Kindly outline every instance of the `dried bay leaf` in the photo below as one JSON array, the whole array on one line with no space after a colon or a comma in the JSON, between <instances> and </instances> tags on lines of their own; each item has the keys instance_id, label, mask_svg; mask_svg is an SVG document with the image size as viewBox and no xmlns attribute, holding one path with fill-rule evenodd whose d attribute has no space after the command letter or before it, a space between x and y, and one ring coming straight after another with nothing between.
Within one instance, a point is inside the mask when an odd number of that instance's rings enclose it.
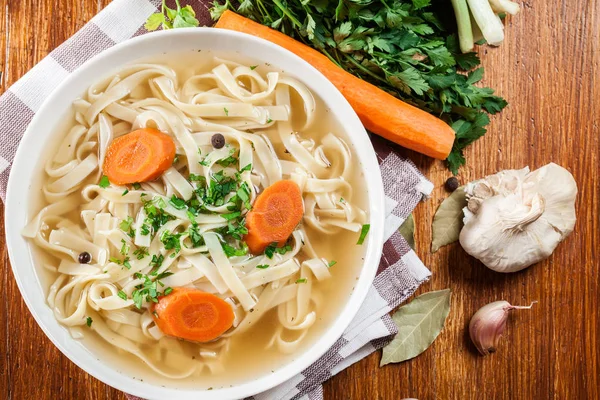
<instances>
[{"instance_id":1,"label":"dried bay leaf","mask_svg":"<svg viewBox=\"0 0 600 400\"><path fill-rule=\"evenodd\" d=\"M414 227L415 227L413 215L411 213L399 228L399 232L404 238L412 249L415 250Z\"/></svg>"},{"instance_id":2,"label":"dried bay leaf","mask_svg":"<svg viewBox=\"0 0 600 400\"><path fill-rule=\"evenodd\" d=\"M432 248L432 252L436 252L440 248L451 243L458 241L460 232L463 226L463 213L462 209L467 205L466 195L464 191L464 185L457 189L447 198L443 201L437 210L433 220L432 231L433 231Z\"/></svg>"},{"instance_id":3,"label":"dried bay leaf","mask_svg":"<svg viewBox=\"0 0 600 400\"><path fill-rule=\"evenodd\" d=\"M393 341L384 347L380 367L389 363L398 363L415 357L427 349L437 337L442 329L450 310L450 301L451 293L449 289L422 294L409 303L399 308L392 317L399 330Z\"/></svg>"}]
</instances>

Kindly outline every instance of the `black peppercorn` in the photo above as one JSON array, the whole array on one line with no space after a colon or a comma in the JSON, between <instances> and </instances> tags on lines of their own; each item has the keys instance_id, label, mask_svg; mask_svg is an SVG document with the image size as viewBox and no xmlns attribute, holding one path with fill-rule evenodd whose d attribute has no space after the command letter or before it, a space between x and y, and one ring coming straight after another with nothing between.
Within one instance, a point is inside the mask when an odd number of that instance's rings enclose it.
<instances>
[{"instance_id":1,"label":"black peppercorn","mask_svg":"<svg viewBox=\"0 0 600 400\"><path fill-rule=\"evenodd\" d=\"M82 264L87 264L91 261L91 257L90 253L87 252L83 252L79 254L78 259L79 263Z\"/></svg>"},{"instance_id":2,"label":"black peppercorn","mask_svg":"<svg viewBox=\"0 0 600 400\"><path fill-rule=\"evenodd\" d=\"M215 133L211 138L211 143L214 148L219 149L225 146L225 139L223 135L219 133Z\"/></svg>"},{"instance_id":3,"label":"black peppercorn","mask_svg":"<svg viewBox=\"0 0 600 400\"><path fill-rule=\"evenodd\" d=\"M456 190L459 186L459 182L457 178L455 177L451 177L450 179L449 177L445 183L445 187L447 191L452 192Z\"/></svg>"}]
</instances>

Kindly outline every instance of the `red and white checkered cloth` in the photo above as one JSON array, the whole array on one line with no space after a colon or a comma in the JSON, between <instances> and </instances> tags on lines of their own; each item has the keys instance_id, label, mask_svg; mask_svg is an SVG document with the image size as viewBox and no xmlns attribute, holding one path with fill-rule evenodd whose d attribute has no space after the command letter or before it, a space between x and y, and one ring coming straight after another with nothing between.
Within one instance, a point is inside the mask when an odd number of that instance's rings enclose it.
<instances>
[{"instance_id":1,"label":"red and white checkered cloth","mask_svg":"<svg viewBox=\"0 0 600 400\"><path fill-rule=\"evenodd\" d=\"M430 193L433 187L416 168L413 163L400 157L381 139L372 138L379 160L386 197L385 243L377 275L364 303L349 327L331 349L315 363L292 379L266 392L254 396L256 400L289 399L322 399L323 393L321 384L329 378L383 346L390 341L397 330L388 313L414 293L421 283L429 279L430 273L398 232L398 228L421 200ZM102 51L129 38L147 33L143 26L148 16L160 7L161 0L115 0L72 37L52 52L10 88L0 99L0 196L4 201L11 165L21 138L34 115L51 92L80 65ZM190 0L202 25L212 25L208 11L211 0Z\"/></svg>"}]
</instances>

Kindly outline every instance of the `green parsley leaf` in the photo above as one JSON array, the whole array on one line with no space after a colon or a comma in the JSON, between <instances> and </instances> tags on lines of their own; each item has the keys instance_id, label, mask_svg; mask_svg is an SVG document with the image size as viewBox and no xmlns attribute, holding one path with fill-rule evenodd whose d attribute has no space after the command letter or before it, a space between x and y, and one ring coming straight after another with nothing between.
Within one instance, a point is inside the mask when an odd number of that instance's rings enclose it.
<instances>
[{"instance_id":1,"label":"green parsley leaf","mask_svg":"<svg viewBox=\"0 0 600 400\"><path fill-rule=\"evenodd\" d=\"M269 265L267 264L263 264L261 265L257 265L256 268L261 269L265 269L269 267Z\"/></svg>"},{"instance_id":2,"label":"green parsley leaf","mask_svg":"<svg viewBox=\"0 0 600 400\"><path fill-rule=\"evenodd\" d=\"M173 288L169 287L165 289L163 293L165 296L170 294L173 290Z\"/></svg>"},{"instance_id":3,"label":"green parsley leaf","mask_svg":"<svg viewBox=\"0 0 600 400\"><path fill-rule=\"evenodd\" d=\"M129 190L127 189L126 188L122 194L122 196L124 196L129 193Z\"/></svg>"},{"instance_id":4,"label":"green parsley leaf","mask_svg":"<svg viewBox=\"0 0 600 400\"><path fill-rule=\"evenodd\" d=\"M295 281L297 282L294 283L298 284L303 283L307 283L307 278L301 278Z\"/></svg>"},{"instance_id":5,"label":"green parsley leaf","mask_svg":"<svg viewBox=\"0 0 600 400\"><path fill-rule=\"evenodd\" d=\"M133 183L132 186L135 190L140 190L141 188L141 184L136 182L137 183Z\"/></svg>"},{"instance_id":6,"label":"green parsley leaf","mask_svg":"<svg viewBox=\"0 0 600 400\"><path fill-rule=\"evenodd\" d=\"M224 108L225 115L228 116L229 116L229 110L226 108Z\"/></svg>"},{"instance_id":7,"label":"green parsley leaf","mask_svg":"<svg viewBox=\"0 0 600 400\"><path fill-rule=\"evenodd\" d=\"M109 185L110 187L110 182L107 176L103 174L98 185L102 188L107 188Z\"/></svg>"},{"instance_id":8,"label":"green parsley leaf","mask_svg":"<svg viewBox=\"0 0 600 400\"><path fill-rule=\"evenodd\" d=\"M337 261L333 260L329 262L328 265L329 268L335 265L336 263L337 265Z\"/></svg>"},{"instance_id":9,"label":"green parsley leaf","mask_svg":"<svg viewBox=\"0 0 600 400\"><path fill-rule=\"evenodd\" d=\"M127 300L127 294L123 291L121 289L118 293L118 297L119 297L124 300Z\"/></svg>"},{"instance_id":10,"label":"green parsley leaf","mask_svg":"<svg viewBox=\"0 0 600 400\"><path fill-rule=\"evenodd\" d=\"M122 231L127 232L129 232L134 221L132 217L130 216L128 216L126 220L122 220L119 225L119 227Z\"/></svg>"},{"instance_id":11,"label":"green parsley leaf","mask_svg":"<svg viewBox=\"0 0 600 400\"><path fill-rule=\"evenodd\" d=\"M225 214L221 214L221 217L228 221L233 220L231 219L235 219L239 217L240 217L241 213L238 211L236 212Z\"/></svg>"},{"instance_id":12,"label":"green parsley leaf","mask_svg":"<svg viewBox=\"0 0 600 400\"><path fill-rule=\"evenodd\" d=\"M148 31L154 31L158 29L161 25L165 23L165 16L161 13L155 13L150 16L147 20L144 26Z\"/></svg>"},{"instance_id":13,"label":"green parsley leaf","mask_svg":"<svg viewBox=\"0 0 600 400\"><path fill-rule=\"evenodd\" d=\"M249 69L253 70L257 68L258 66L259 65L254 65L249 67L251 68Z\"/></svg>"},{"instance_id":14,"label":"green parsley leaf","mask_svg":"<svg viewBox=\"0 0 600 400\"><path fill-rule=\"evenodd\" d=\"M124 239L121 239L121 241L122 245L120 250L120 254L125 255L126 255L129 253L130 247Z\"/></svg>"},{"instance_id":15,"label":"green parsley leaf","mask_svg":"<svg viewBox=\"0 0 600 400\"><path fill-rule=\"evenodd\" d=\"M87 317L86 320L86 324L88 327L92 327L91 326L93 322L93 319L91 317Z\"/></svg>"},{"instance_id":16,"label":"green parsley leaf","mask_svg":"<svg viewBox=\"0 0 600 400\"><path fill-rule=\"evenodd\" d=\"M176 195L173 195L171 199L169 200L169 204L170 204L175 208L179 210L186 208L186 205L185 200L182 199L177 197Z\"/></svg>"},{"instance_id":17,"label":"green parsley leaf","mask_svg":"<svg viewBox=\"0 0 600 400\"><path fill-rule=\"evenodd\" d=\"M363 224L362 227L361 231L360 236L357 242L358 245L362 245L368 233L370 228L370 224Z\"/></svg>"}]
</instances>

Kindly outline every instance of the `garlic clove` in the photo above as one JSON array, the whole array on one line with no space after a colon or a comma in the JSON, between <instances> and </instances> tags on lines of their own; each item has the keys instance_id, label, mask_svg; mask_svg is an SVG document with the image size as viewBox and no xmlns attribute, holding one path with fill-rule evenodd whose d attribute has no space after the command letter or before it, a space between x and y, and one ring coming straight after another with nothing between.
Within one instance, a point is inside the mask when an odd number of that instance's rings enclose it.
<instances>
[{"instance_id":1,"label":"garlic clove","mask_svg":"<svg viewBox=\"0 0 600 400\"><path fill-rule=\"evenodd\" d=\"M480 353L485 356L496 351L500 339L506 327L509 311L516 309L530 309L537 302L533 302L528 306L514 306L506 301L497 301L488 304L479 309L472 317L469 326L469 332L471 339Z\"/></svg>"}]
</instances>

